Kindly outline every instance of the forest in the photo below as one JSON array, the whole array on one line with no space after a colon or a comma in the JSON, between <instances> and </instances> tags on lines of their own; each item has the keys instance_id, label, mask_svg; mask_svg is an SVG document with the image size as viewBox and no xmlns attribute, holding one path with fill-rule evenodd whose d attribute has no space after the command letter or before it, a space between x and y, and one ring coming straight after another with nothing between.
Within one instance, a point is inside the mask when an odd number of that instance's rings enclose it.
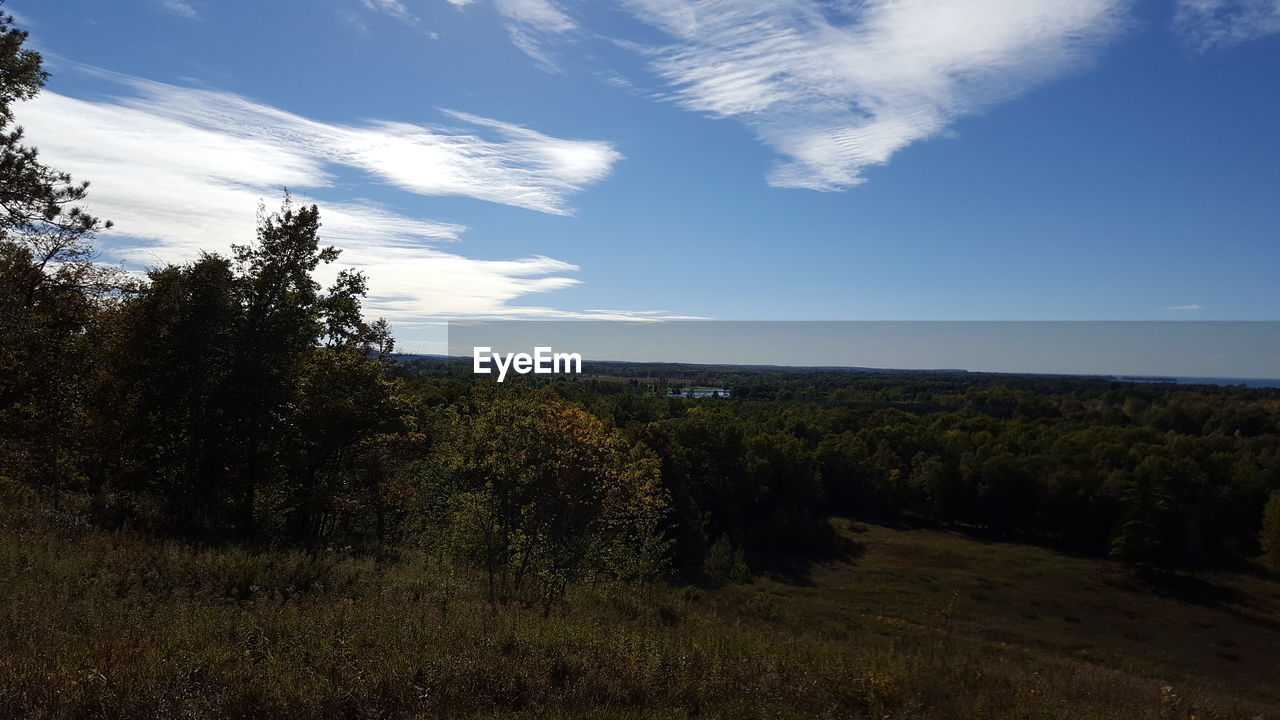
<instances>
[{"instance_id":1,"label":"forest","mask_svg":"<svg viewBox=\"0 0 1280 720\"><path fill-rule=\"evenodd\" d=\"M587 363L587 376L541 381L542 391L576 402L658 455L664 486L671 504L665 528L678 569L696 569L710 547L721 539L751 554L794 553L819 555L839 550L824 522L831 515L895 524L956 527L1006 539L1051 545L1150 568L1243 567L1262 554L1264 518L1280 477L1280 392L1275 389L1121 382L1103 378L995 374ZM444 359L402 359L395 372L419 392L443 402L466 391L467 374ZM731 398L695 400L665 396L687 383L727 386Z\"/></svg>"},{"instance_id":2,"label":"forest","mask_svg":"<svg viewBox=\"0 0 1280 720\"><path fill-rule=\"evenodd\" d=\"M742 637L740 646L702 646L708 666L667 676L675 645L627 656L596 648L621 677L648 667L648 684L621 690L601 676L575 696L564 688L593 661L573 655L583 608L610 608L618 624L644 617L669 628L683 623L690 597L754 582L803 585L821 563L855 561L867 548L853 527L935 533L1065 553L1145 583L1229 571L1267 579L1280 570L1280 390L1119 382L1101 378L589 363L583 376L477 379L464 362L397 354L388 322L366 318L368 280L355 270L316 275L341 263L341 251L323 243L322 209L284 198L277 210L260 210L256 237L228 238L231 249L135 274L98 261L97 237L111 225L85 211L89 185L46 165L13 123L12 106L37 94L48 75L12 19L0 23L0 487L10 512L4 519L3 645L28 661L0 664L0 714L13 717L397 717L633 710L679 716L748 716L771 705L734 705L733 690L776 675L813 682L812 696L778 695L795 717L850 716L886 709L904 714L954 680L967 688L1003 687L981 670L907 670L902 649L875 656L900 678L882 686L875 673L827 646L775 657L790 635ZM228 656L179 669L193 706L165 706L176 681L149 653L175 638L130 645L90 618L127 617L152 629L166 624L159 607L174 597L200 597L200 612L260 612L264 602L334 623L330 598L379 613L378 584L395 590L405 619L429 605L443 623L456 606L472 608L467 632L485 634L484 616L513 624L476 671L472 690L448 686L400 666L357 669L377 649L346 650L324 690L297 678L312 649L280 661L292 668L271 688L257 687ZM542 632L555 634L560 669L508 687L498 660ZM234 635L255 663L272 664L267 635L244 641L241 621L211 614L201 636L212 646ZM65 618L44 617L36 597L43 586L64 588ZM30 631L63 626L107 633L87 645ZM729 397L693 399L667 396L690 382L728 389ZM379 684L323 703L335 686L377 675ZM1124 692L1108 686L1081 702L1100 712ZM973 708L991 710L993 698L974 688ZM780 623L785 613L762 606L755 615ZM465 654L466 637L434 639ZM405 696L408 687L433 687L431 698ZM606 641L583 635L581 650Z\"/></svg>"}]
</instances>

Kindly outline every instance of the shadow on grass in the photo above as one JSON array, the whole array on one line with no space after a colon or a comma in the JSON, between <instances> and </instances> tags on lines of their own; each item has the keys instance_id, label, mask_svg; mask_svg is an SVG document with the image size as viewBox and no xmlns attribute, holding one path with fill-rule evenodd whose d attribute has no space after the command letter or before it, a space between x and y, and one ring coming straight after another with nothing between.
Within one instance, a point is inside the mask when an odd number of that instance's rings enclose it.
<instances>
[{"instance_id":1,"label":"shadow on grass","mask_svg":"<svg viewBox=\"0 0 1280 720\"><path fill-rule=\"evenodd\" d=\"M759 574L790 585L804 587L813 587L812 571L816 565L831 562L852 562L863 556L865 552L864 546L842 532L836 532L830 540L830 547L824 551L801 556L792 554L774 553L761 553L750 555L751 567ZM865 532L865 529L856 529L848 528L847 532Z\"/></svg>"},{"instance_id":2,"label":"shadow on grass","mask_svg":"<svg viewBox=\"0 0 1280 720\"><path fill-rule=\"evenodd\" d=\"M1247 597L1237 589L1214 583L1202 578L1164 569L1138 568L1133 571L1133 578L1142 589L1158 595L1201 606L1217 608L1247 603Z\"/></svg>"},{"instance_id":3,"label":"shadow on grass","mask_svg":"<svg viewBox=\"0 0 1280 720\"><path fill-rule=\"evenodd\" d=\"M1241 622L1273 632L1280 633L1280 621L1249 612L1250 598L1237 589L1217 584L1204 579L1166 570L1141 569L1134 572L1134 577L1141 587L1153 593L1185 602L1226 612Z\"/></svg>"},{"instance_id":4,"label":"shadow on grass","mask_svg":"<svg viewBox=\"0 0 1280 720\"><path fill-rule=\"evenodd\" d=\"M1025 532L996 530L977 525L958 523L929 523L922 521L920 523L911 525L910 529L920 528L933 529L955 533L973 541L984 544L1020 545L1038 548L1071 558L1095 560L1102 557L1097 547L1081 542L1077 542Z\"/></svg>"}]
</instances>

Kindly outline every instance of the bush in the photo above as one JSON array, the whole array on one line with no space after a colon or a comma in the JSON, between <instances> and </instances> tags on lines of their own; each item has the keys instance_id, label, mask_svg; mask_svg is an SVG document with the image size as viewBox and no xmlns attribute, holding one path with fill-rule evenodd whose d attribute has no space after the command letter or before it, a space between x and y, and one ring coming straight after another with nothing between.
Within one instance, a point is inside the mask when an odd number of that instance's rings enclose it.
<instances>
[{"instance_id":1,"label":"bush","mask_svg":"<svg viewBox=\"0 0 1280 720\"><path fill-rule=\"evenodd\" d=\"M562 597L567 584L596 574L635 580L660 572L667 545L657 530L668 502L659 482L658 458L581 408L551 394L506 387L478 392L472 412L450 418L443 428L447 439L437 450L437 462L422 476L424 512L438 514L435 523L459 560L470 560L487 570L492 600L522 599L547 604Z\"/></svg>"},{"instance_id":2,"label":"bush","mask_svg":"<svg viewBox=\"0 0 1280 720\"><path fill-rule=\"evenodd\" d=\"M750 578L750 571L741 548L734 548L726 535L722 535L712 546L709 550L704 561L704 571L708 577L719 582L747 582Z\"/></svg>"}]
</instances>

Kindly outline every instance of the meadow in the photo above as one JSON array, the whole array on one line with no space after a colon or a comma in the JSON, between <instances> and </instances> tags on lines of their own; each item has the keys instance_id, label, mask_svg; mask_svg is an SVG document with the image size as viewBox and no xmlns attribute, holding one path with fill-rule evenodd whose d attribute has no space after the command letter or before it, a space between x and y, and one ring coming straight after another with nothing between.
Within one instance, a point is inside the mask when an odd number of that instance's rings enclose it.
<instances>
[{"instance_id":1,"label":"meadow","mask_svg":"<svg viewBox=\"0 0 1280 720\"><path fill-rule=\"evenodd\" d=\"M487 602L481 577L420 547L378 557L329 548L308 552L227 546L208 548L93 528L70 503L58 510L15 483L5 483L0 532L0 718L641 718L1269 718L1280 704L1280 583L1244 574L1173 575L1156 584L1110 562L928 529L899 529L834 520L848 543L845 557L801 566L783 564L747 583L712 585L595 583L576 586L553 609Z\"/></svg>"}]
</instances>

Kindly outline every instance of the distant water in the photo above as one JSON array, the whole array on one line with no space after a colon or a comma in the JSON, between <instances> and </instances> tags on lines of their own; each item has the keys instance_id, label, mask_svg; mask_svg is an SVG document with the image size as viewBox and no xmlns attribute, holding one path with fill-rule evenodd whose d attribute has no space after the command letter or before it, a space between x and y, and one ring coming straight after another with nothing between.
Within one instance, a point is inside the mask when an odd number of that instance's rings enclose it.
<instances>
[{"instance_id":1,"label":"distant water","mask_svg":"<svg viewBox=\"0 0 1280 720\"><path fill-rule=\"evenodd\" d=\"M688 389L682 392L672 392L667 394L666 397L671 398L727 398L731 395L728 390L724 388L713 388L699 387Z\"/></svg>"},{"instance_id":2,"label":"distant water","mask_svg":"<svg viewBox=\"0 0 1280 720\"><path fill-rule=\"evenodd\" d=\"M1136 376L1113 376L1112 379L1124 382L1153 383L1172 383L1182 385L1205 385L1234 386L1243 385L1250 388L1280 388L1280 379L1238 378L1190 377L1158 377Z\"/></svg>"}]
</instances>

